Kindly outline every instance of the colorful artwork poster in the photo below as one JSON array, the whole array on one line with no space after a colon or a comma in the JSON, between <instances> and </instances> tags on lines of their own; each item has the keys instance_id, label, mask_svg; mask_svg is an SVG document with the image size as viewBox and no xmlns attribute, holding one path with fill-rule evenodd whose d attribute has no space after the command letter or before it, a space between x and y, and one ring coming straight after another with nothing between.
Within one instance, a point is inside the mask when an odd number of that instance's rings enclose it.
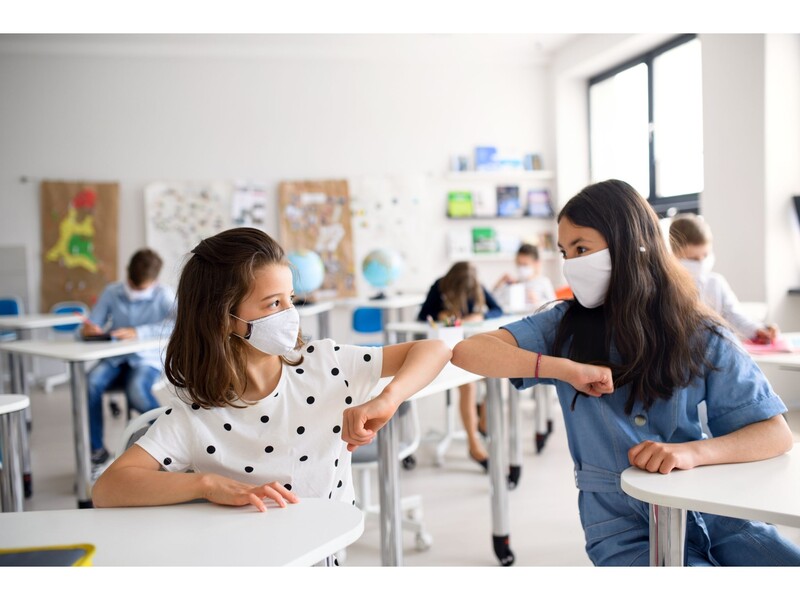
<instances>
[{"instance_id":1,"label":"colorful artwork poster","mask_svg":"<svg viewBox=\"0 0 800 600\"><path fill-rule=\"evenodd\" d=\"M144 191L146 244L161 256L164 262L160 279L165 284L176 288L183 265L193 248L204 239L231 227L231 203L232 185L227 182L155 182L146 186Z\"/></svg>"},{"instance_id":2,"label":"colorful artwork poster","mask_svg":"<svg viewBox=\"0 0 800 600\"><path fill-rule=\"evenodd\" d=\"M320 298L356 296L354 257L349 191L347 180L324 180L320 181L305 181L283 182L279 185L280 211L280 230L281 242L286 252L299 251L314 251L322 258L325 269L323 284L316 294Z\"/></svg>"},{"instance_id":3,"label":"colorful artwork poster","mask_svg":"<svg viewBox=\"0 0 800 600\"><path fill-rule=\"evenodd\" d=\"M233 188L231 207L231 216L232 224L237 227L251 227L266 230L268 216L267 211L268 197L266 185L260 182L250 181L235 181Z\"/></svg>"},{"instance_id":4,"label":"colorful artwork poster","mask_svg":"<svg viewBox=\"0 0 800 600\"><path fill-rule=\"evenodd\" d=\"M92 307L106 285L117 280L117 236L119 185L115 183L43 180L40 186L41 231L42 247L41 310L48 311L59 301L80 301Z\"/></svg>"}]
</instances>

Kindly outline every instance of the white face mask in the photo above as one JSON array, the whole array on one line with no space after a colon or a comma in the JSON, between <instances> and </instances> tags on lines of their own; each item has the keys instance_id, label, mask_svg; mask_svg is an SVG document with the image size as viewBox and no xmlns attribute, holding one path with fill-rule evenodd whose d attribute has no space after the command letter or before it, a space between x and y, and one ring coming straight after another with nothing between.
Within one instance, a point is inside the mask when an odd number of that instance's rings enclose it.
<instances>
[{"instance_id":1,"label":"white face mask","mask_svg":"<svg viewBox=\"0 0 800 600\"><path fill-rule=\"evenodd\" d=\"M524 281L531 279L534 275L534 271L533 267L529 266L520 266L517 268L518 276L519 280Z\"/></svg>"},{"instance_id":2,"label":"white face mask","mask_svg":"<svg viewBox=\"0 0 800 600\"><path fill-rule=\"evenodd\" d=\"M147 300L151 299L154 295L155 291L155 284L154 284L143 290L136 290L130 287L130 286L126 281L125 286L125 292L129 300L133 302Z\"/></svg>"},{"instance_id":3,"label":"white face mask","mask_svg":"<svg viewBox=\"0 0 800 600\"><path fill-rule=\"evenodd\" d=\"M565 260L563 266L563 273L577 301L586 308L594 308L603 304L609 287L611 275L611 261L610 252L608 248L587 255Z\"/></svg>"},{"instance_id":4,"label":"white face mask","mask_svg":"<svg viewBox=\"0 0 800 600\"><path fill-rule=\"evenodd\" d=\"M230 315L248 324L248 332L243 336L239 336L259 351L272 355L284 355L295 349L299 330L300 317L295 307L290 308L262 318L251 321L246 321L234 315Z\"/></svg>"},{"instance_id":5,"label":"white face mask","mask_svg":"<svg viewBox=\"0 0 800 600\"><path fill-rule=\"evenodd\" d=\"M712 270L714 264L715 258L713 254L709 254L707 257L701 260L689 259L679 259L679 262L696 278L707 276Z\"/></svg>"}]
</instances>

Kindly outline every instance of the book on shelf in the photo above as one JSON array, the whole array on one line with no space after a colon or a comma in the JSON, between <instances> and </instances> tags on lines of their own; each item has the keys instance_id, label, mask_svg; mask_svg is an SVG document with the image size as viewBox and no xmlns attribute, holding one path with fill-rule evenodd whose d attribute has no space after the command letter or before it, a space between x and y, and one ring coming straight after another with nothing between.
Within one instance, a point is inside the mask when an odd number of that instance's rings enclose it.
<instances>
[{"instance_id":1,"label":"book on shelf","mask_svg":"<svg viewBox=\"0 0 800 600\"><path fill-rule=\"evenodd\" d=\"M520 201L520 191L519 186L498 186L496 190L497 206L497 215L504 217L517 217L523 215L523 208Z\"/></svg>"},{"instance_id":2,"label":"book on shelf","mask_svg":"<svg viewBox=\"0 0 800 600\"><path fill-rule=\"evenodd\" d=\"M497 235L493 227L474 227L472 230L472 251L477 254L486 253L494 253L498 251Z\"/></svg>"},{"instance_id":3,"label":"book on shelf","mask_svg":"<svg viewBox=\"0 0 800 600\"><path fill-rule=\"evenodd\" d=\"M497 214L497 206L495 194L477 192L473 194L473 217L495 217Z\"/></svg>"},{"instance_id":4,"label":"book on shelf","mask_svg":"<svg viewBox=\"0 0 800 600\"><path fill-rule=\"evenodd\" d=\"M555 215L550 198L549 190L545 189L530 189L527 195L527 206L526 213L528 216L549 218Z\"/></svg>"},{"instance_id":5,"label":"book on shelf","mask_svg":"<svg viewBox=\"0 0 800 600\"><path fill-rule=\"evenodd\" d=\"M473 216L473 197L471 192L467 191L448 191L447 208L447 213L448 217L469 217Z\"/></svg>"}]
</instances>

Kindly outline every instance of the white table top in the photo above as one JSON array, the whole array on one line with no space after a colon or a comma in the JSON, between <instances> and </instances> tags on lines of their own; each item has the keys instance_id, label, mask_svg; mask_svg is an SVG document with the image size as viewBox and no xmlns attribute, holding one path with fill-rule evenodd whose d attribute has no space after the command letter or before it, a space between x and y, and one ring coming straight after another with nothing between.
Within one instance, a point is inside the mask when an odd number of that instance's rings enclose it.
<instances>
[{"instance_id":1,"label":"white table top","mask_svg":"<svg viewBox=\"0 0 800 600\"><path fill-rule=\"evenodd\" d=\"M423 294L399 294L381 299L359 298L345 298L336 300L336 304L340 306L359 307L367 307L389 309L396 309L417 306L423 304L426 296Z\"/></svg>"},{"instance_id":2,"label":"white table top","mask_svg":"<svg viewBox=\"0 0 800 600\"><path fill-rule=\"evenodd\" d=\"M298 312L301 317L307 316L311 316L326 312L331 310L335 307L335 303L332 301L320 301L314 303L296 306Z\"/></svg>"},{"instance_id":3,"label":"white table top","mask_svg":"<svg viewBox=\"0 0 800 600\"><path fill-rule=\"evenodd\" d=\"M30 405L29 397L21 394L0 394L0 414L7 414L25 409Z\"/></svg>"},{"instance_id":4,"label":"white table top","mask_svg":"<svg viewBox=\"0 0 800 600\"><path fill-rule=\"evenodd\" d=\"M756 352L750 352L750 355L757 364L770 364L792 368L796 367L800 368L800 332L784 332L779 335L786 341L788 346L795 350L792 352L772 352L768 353Z\"/></svg>"},{"instance_id":5,"label":"white table top","mask_svg":"<svg viewBox=\"0 0 800 600\"><path fill-rule=\"evenodd\" d=\"M0 344L0 351L4 351L69 361L89 361L135 353L142 351L160 348L162 340L157 339L141 340L94 341L90 342L74 340L26 340L7 342ZM166 340L162 341L166 345Z\"/></svg>"},{"instance_id":6,"label":"white table top","mask_svg":"<svg viewBox=\"0 0 800 600\"><path fill-rule=\"evenodd\" d=\"M69 325L81 323L84 318L80 315L44 313L42 314L32 314L13 316L4 316L0 317L0 329L16 329L18 330L44 328L63 325Z\"/></svg>"},{"instance_id":7,"label":"white table top","mask_svg":"<svg viewBox=\"0 0 800 600\"><path fill-rule=\"evenodd\" d=\"M642 501L667 507L699 511L731 517L764 521L769 523L800 527L800 444L796 444L789 453L768 460L745 463L703 466L688 470L674 471L666 475L647 472L634 467L630 467L621 474L621 487L625 493Z\"/></svg>"},{"instance_id":8,"label":"white table top","mask_svg":"<svg viewBox=\"0 0 800 600\"><path fill-rule=\"evenodd\" d=\"M364 530L363 512L355 506L325 499L307 498L285 508L269 508L264 514L251 507L233 507L204 503L195 503L157 507L60 510L0 513L0 548L14 548L89 543L95 545L94 566L309 566L344 548L359 538Z\"/></svg>"}]
</instances>

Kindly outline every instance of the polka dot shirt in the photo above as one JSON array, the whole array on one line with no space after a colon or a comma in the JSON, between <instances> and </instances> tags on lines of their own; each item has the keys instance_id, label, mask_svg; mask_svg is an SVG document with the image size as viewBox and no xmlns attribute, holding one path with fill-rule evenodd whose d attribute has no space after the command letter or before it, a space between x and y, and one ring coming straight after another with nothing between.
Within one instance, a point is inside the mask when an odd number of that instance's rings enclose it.
<instances>
[{"instance_id":1,"label":"polka dot shirt","mask_svg":"<svg viewBox=\"0 0 800 600\"><path fill-rule=\"evenodd\" d=\"M355 498L351 475L351 455L341 437L343 409L367 402L379 379L382 366L382 348L340 345L329 339L312 341L301 350L305 360L298 366L283 365L279 383L270 395L244 408L221 408L205 409L177 400L136 443L157 460L168 471L212 472L255 485L277 481L301 497L321 497L353 503Z\"/></svg>"}]
</instances>

